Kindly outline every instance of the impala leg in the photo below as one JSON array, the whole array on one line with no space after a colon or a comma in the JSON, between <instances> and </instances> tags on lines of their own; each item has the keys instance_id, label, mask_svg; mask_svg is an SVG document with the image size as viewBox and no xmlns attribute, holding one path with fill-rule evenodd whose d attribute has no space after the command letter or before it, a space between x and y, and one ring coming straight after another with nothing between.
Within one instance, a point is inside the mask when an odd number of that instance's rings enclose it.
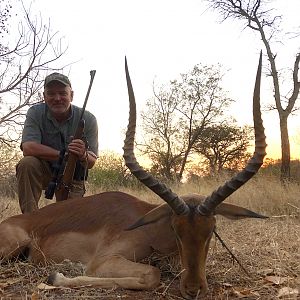
<instances>
[{"instance_id":1,"label":"impala leg","mask_svg":"<svg viewBox=\"0 0 300 300\"><path fill-rule=\"evenodd\" d=\"M156 288L160 281L160 273L159 269L149 265L133 262L128 260L122 256L117 255L113 255L100 260L94 259L88 265L86 271L87 276L80 276L73 278L68 278L60 273L51 274L47 282L55 286L61 286L70 287L86 285L97 286L103 288L110 288L119 287L127 289L144 290Z\"/></svg>"},{"instance_id":2,"label":"impala leg","mask_svg":"<svg viewBox=\"0 0 300 300\"><path fill-rule=\"evenodd\" d=\"M5 260L15 257L19 255L24 251L26 247L28 247L31 241L30 237L29 236L25 230L20 227L5 221L5 222L1 223L0 226L0 259Z\"/></svg>"}]
</instances>

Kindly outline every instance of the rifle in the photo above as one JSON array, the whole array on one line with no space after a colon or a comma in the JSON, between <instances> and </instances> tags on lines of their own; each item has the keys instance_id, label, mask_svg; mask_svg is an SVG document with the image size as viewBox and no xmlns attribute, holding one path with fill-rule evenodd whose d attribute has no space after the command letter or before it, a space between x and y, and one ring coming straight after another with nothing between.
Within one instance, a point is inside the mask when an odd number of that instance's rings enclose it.
<instances>
[{"instance_id":1,"label":"rifle","mask_svg":"<svg viewBox=\"0 0 300 300\"><path fill-rule=\"evenodd\" d=\"M55 192L56 192L56 201L60 201L68 199L69 194L71 185L73 180L76 164L78 159L76 155L67 152L64 148L60 153L59 159L57 163L54 167L54 170L52 178L45 192L45 197L48 199L52 199ZM85 125L85 121L83 118L83 116L87 102L96 72L95 70L90 70L90 81L89 85L80 117L78 126L74 135L72 139L82 139Z\"/></svg>"}]
</instances>

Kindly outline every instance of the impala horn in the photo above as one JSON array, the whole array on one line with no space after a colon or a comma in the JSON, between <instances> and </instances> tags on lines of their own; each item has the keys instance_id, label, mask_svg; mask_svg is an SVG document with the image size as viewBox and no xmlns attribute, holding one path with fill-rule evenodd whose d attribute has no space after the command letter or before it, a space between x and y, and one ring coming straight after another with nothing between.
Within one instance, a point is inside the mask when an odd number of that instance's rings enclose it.
<instances>
[{"instance_id":1,"label":"impala horn","mask_svg":"<svg viewBox=\"0 0 300 300\"><path fill-rule=\"evenodd\" d=\"M256 174L260 168L263 163L263 160L266 154L266 138L264 132L263 122L261 117L260 102L260 85L261 81L262 61L262 52L260 52L260 55L255 84L254 92L253 97L253 114L255 137L255 149L254 153L252 157L248 162L245 168L237 174L231 179L214 191L210 196L206 197L203 203L198 206L198 212L203 215L207 215L212 214L215 208L229 196L238 189Z\"/></svg>"},{"instance_id":2,"label":"impala horn","mask_svg":"<svg viewBox=\"0 0 300 300\"><path fill-rule=\"evenodd\" d=\"M156 179L149 173L144 170L138 163L135 157L134 150L134 143L136 127L136 105L135 98L129 74L126 56L125 59L125 68L127 84L129 100L129 121L123 148L124 152L123 156L125 161L126 165L134 176L141 182L150 189L167 203L177 215L188 214L189 208L183 199L182 199L163 183L161 183Z\"/></svg>"}]
</instances>

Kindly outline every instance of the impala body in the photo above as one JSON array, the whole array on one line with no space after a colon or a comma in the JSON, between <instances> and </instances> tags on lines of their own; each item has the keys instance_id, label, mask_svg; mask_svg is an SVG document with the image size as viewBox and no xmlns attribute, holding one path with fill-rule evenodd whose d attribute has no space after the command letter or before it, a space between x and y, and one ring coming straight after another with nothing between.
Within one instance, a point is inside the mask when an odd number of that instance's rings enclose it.
<instances>
[{"instance_id":1,"label":"impala body","mask_svg":"<svg viewBox=\"0 0 300 300\"><path fill-rule=\"evenodd\" d=\"M180 283L180 292L185 299L194 299L207 293L208 287L205 271L207 254L211 237L215 228L215 215L219 214L232 219L247 218L266 218L261 215L241 207L222 202L255 174L262 164L266 146L260 111L259 90L260 84L261 62L260 58L253 100L253 110L255 134L255 152L245 168L230 180L206 197L196 194L178 196L140 167L134 156L134 141L136 121L135 99L126 63L126 72L130 107L129 122L124 145L124 157L126 165L137 178L165 201L163 205L154 205L122 192L107 192L86 197L54 203L29 214L13 216L0 223L0 255L4 260L25 253L30 261L36 263L61 262L65 259L79 261L85 265L86 276L68 278L59 273L52 274L49 278L50 283L57 286L74 286L90 284L104 288L120 287L131 289L152 289L160 283L160 272L158 268L138 262L154 251L167 254L178 250L182 268Z\"/></svg>"}]
</instances>

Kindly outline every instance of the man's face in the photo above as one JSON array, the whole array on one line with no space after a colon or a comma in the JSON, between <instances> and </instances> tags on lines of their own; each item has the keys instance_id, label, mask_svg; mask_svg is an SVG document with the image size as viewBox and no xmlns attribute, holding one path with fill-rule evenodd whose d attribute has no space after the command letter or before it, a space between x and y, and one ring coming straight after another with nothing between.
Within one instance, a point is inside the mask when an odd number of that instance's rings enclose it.
<instances>
[{"instance_id":1,"label":"man's face","mask_svg":"<svg viewBox=\"0 0 300 300\"><path fill-rule=\"evenodd\" d=\"M57 81L53 81L48 84L45 88L44 93L43 92L45 102L48 106L54 117L67 117L69 114L69 110L71 103L73 99L73 92L70 86L66 86L63 84Z\"/></svg>"}]
</instances>

